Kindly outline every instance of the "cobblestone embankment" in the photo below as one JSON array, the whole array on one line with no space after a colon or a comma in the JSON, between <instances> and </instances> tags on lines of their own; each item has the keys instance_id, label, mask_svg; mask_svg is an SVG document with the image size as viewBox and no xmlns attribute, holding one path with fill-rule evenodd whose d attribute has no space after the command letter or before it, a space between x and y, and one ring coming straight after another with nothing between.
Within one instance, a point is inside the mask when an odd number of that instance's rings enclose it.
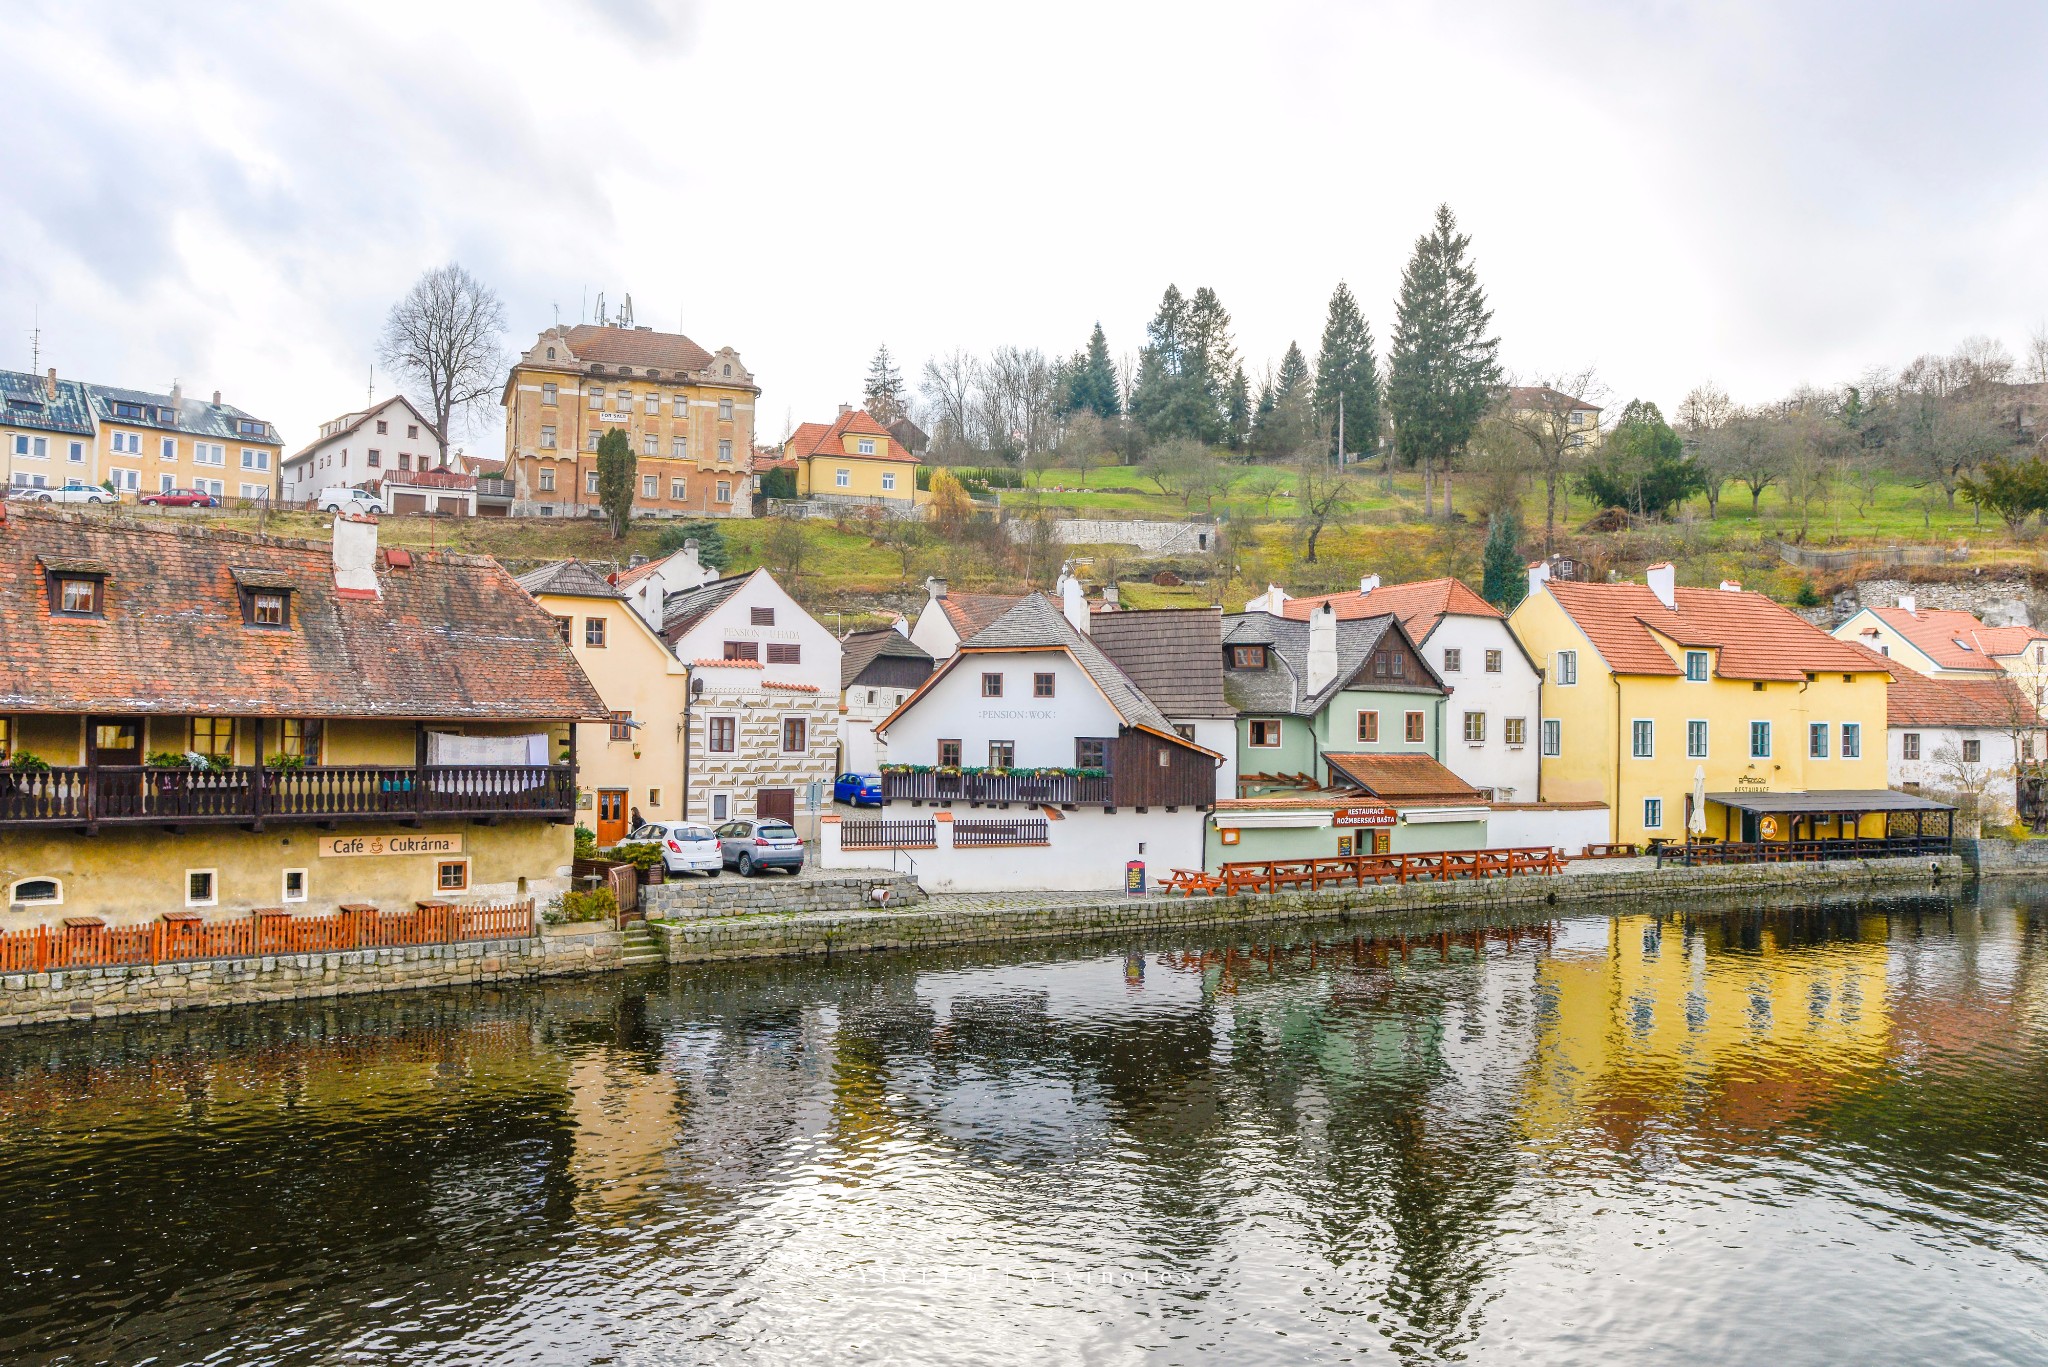
<instances>
[{"instance_id":1,"label":"cobblestone embankment","mask_svg":"<svg viewBox=\"0 0 2048 1367\"><path fill-rule=\"evenodd\" d=\"M670 962L818 955L852 951L1048 939L1108 932L1144 932L1165 928L1240 925L1319 919L1367 919L1407 914L1485 914L1501 909L1632 901L1654 906L1683 899L1736 893L1792 890L1817 896L1860 888L1953 885L1969 877L1961 858L1933 858L1658 870L1647 859L1583 866L1558 876L1380 886L1357 889L1204 898L1068 893L942 894L910 910L767 914L672 920L656 924Z\"/></svg>"},{"instance_id":2,"label":"cobblestone embankment","mask_svg":"<svg viewBox=\"0 0 2048 1367\"><path fill-rule=\"evenodd\" d=\"M640 890L642 911L651 919L676 920L769 913L821 913L863 911L881 905L873 895L879 890L887 893L886 906L901 907L922 903L927 897L911 875L879 871L872 873L817 872L807 869L797 878L775 872L747 879L729 875L713 879L685 875Z\"/></svg>"}]
</instances>

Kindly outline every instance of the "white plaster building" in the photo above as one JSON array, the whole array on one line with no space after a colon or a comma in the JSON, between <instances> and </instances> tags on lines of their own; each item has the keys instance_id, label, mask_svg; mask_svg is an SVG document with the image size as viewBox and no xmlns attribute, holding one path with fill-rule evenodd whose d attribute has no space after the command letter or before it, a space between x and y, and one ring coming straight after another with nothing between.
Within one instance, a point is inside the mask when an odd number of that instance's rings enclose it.
<instances>
[{"instance_id":1,"label":"white plaster building","mask_svg":"<svg viewBox=\"0 0 2048 1367\"><path fill-rule=\"evenodd\" d=\"M2009 675L2042 713L2048 716L2048 634L2026 624L1991 628L1971 612L1953 609L1922 609L1911 595L1901 597L1894 608L1864 607L1833 631L1835 638L1866 646L1916 672L1936 678L1991 681Z\"/></svg>"},{"instance_id":2,"label":"white plaster building","mask_svg":"<svg viewBox=\"0 0 2048 1367\"><path fill-rule=\"evenodd\" d=\"M1022 600L1022 595L951 593L945 579L931 577L925 580L929 598L918 614L909 638L936 661L943 661L955 652L963 640L983 630Z\"/></svg>"},{"instance_id":3,"label":"white plaster building","mask_svg":"<svg viewBox=\"0 0 2048 1367\"><path fill-rule=\"evenodd\" d=\"M320 437L280 463L280 498L288 505L302 503L314 497L320 489L337 485L356 487L404 472L447 469L458 475L475 475L463 456L447 462L431 424L404 395L397 395L321 424Z\"/></svg>"},{"instance_id":4,"label":"white plaster building","mask_svg":"<svg viewBox=\"0 0 2048 1367\"><path fill-rule=\"evenodd\" d=\"M931 675L936 663L908 637L907 625L899 616L896 626L847 634L842 640L842 688L839 720L840 746L839 772L873 773L886 761L887 746L875 737L875 728L894 711Z\"/></svg>"},{"instance_id":5,"label":"white plaster building","mask_svg":"<svg viewBox=\"0 0 2048 1367\"><path fill-rule=\"evenodd\" d=\"M1220 607L1089 611L1076 580L1064 577L1060 585L1065 618L1090 638L1163 713L1182 737L1225 757L1216 772L1216 797L1223 800L1237 797L1237 712L1224 694L1223 614Z\"/></svg>"},{"instance_id":6,"label":"white plaster building","mask_svg":"<svg viewBox=\"0 0 2048 1367\"><path fill-rule=\"evenodd\" d=\"M659 633L666 614L665 604L669 596L700 587L717 579L717 573L701 564L697 540L688 539L681 549L666 556L631 566L612 577L612 583L639 615Z\"/></svg>"},{"instance_id":7,"label":"white plaster building","mask_svg":"<svg viewBox=\"0 0 2048 1367\"><path fill-rule=\"evenodd\" d=\"M907 859L928 891L976 891L1024 888L1099 890L1123 886L1129 862L1140 861L1153 882L1174 868L1201 867L1205 813L1215 799L1215 768L1223 756L1182 737L1164 713L1087 636L1073 628L1050 598L1034 593L965 643L876 730L889 747L880 819L827 817L821 837L821 863L828 867L903 868Z\"/></svg>"},{"instance_id":8,"label":"white plaster building","mask_svg":"<svg viewBox=\"0 0 2048 1367\"><path fill-rule=\"evenodd\" d=\"M1540 672L1499 611L1455 577L1385 586L1375 574L1362 578L1359 591L1294 599L1275 586L1247 604L1247 610L1305 622L1321 604L1330 603L1339 621L1393 614L1448 690L1442 737L1442 764L1458 777L1502 802L1527 803L1539 801Z\"/></svg>"},{"instance_id":9,"label":"white plaster building","mask_svg":"<svg viewBox=\"0 0 2048 1367\"><path fill-rule=\"evenodd\" d=\"M2029 699L2012 679L1972 679L1924 675L1893 657L1882 660L1892 676L1887 692L1887 777L1889 786L1963 805L1974 800L1984 821L2011 822L2015 812L2015 781L2021 762L2048 755L2048 734Z\"/></svg>"}]
</instances>

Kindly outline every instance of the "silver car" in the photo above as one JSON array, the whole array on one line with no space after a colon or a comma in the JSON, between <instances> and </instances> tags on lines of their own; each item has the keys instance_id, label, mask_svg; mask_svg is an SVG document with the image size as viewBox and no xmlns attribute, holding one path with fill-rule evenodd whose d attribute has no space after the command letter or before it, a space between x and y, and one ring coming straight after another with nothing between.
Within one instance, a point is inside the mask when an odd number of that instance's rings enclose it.
<instances>
[{"instance_id":1,"label":"silver car","mask_svg":"<svg viewBox=\"0 0 2048 1367\"><path fill-rule=\"evenodd\" d=\"M119 502L118 496L97 485L86 484L78 481L70 481L59 489L37 489L27 497L42 503L72 503L109 504Z\"/></svg>"},{"instance_id":2,"label":"silver car","mask_svg":"<svg viewBox=\"0 0 2048 1367\"><path fill-rule=\"evenodd\" d=\"M805 848L795 829L783 820L754 818L730 821L716 829L725 864L746 876L780 867L793 875L802 869Z\"/></svg>"},{"instance_id":3,"label":"silver car","mask_svg":"<svg viewBox=\"0 0 2048 1367\"><path fill-rule=\"evenodd\" d=\"M658 844L661 849L665 871L671 875L689 871L701 872L716 878L723 870L723 855L719 839L708 826L678 821L657 821L644 824L629 834L627 842Z\"/></svg>"}]
</instances>

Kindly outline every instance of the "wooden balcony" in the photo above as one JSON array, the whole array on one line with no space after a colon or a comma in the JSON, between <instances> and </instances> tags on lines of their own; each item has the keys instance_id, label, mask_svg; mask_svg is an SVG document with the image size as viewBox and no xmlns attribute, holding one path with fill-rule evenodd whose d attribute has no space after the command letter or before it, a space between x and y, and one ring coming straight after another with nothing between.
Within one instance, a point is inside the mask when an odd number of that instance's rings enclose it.
<instances>
[{"instance_id":1,"label":"wooden balcony","mask_svg":"<svg viewBox=\"0 0 2048 1367\"><path fill-rule=\"evenodd\" d=\"M490 820L507 817L567 822L573 819L574 786L571 766L312 766L291 771L239 766L218 771L103 765L54 768L39 772L0 770L0 830L55 827L170 826L243 823L259 830L269 824L330 824L353 820L417 822L435 818Z\"/></svg>"},{"instance_id":2,"label":"wooden balcony","mask_svg":"<svg viewBox=\"0 0 2048 1367\"><path fill-rule=\"evenodd\" d=\"M1062 806L1076 805L1109 806L1115 803L1112 777L1097 777L966 774L944 775L936 772L910 773L885 769L881 772L884 800L964 801L974 803L1015 803Z\"/></svg>"}]
</instances>

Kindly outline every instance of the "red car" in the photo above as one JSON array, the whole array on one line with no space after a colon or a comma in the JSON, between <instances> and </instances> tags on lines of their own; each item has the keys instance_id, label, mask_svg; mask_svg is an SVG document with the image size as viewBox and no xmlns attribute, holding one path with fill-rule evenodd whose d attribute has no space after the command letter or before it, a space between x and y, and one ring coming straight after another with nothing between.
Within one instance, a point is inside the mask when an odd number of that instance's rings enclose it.
<instances>
[{"instance_id":1,"label":"red car","mask_svg":"<svg viewBox=\"0 0 2048 1367\"><path fill-rule=\"evenodd\" d=\"M138 500L139 504L172 507L195 507L210 508L219 506L219 499L208 493L190 489L176 488L170 490L142 495Z\"/></svg>"}]
</instances>

